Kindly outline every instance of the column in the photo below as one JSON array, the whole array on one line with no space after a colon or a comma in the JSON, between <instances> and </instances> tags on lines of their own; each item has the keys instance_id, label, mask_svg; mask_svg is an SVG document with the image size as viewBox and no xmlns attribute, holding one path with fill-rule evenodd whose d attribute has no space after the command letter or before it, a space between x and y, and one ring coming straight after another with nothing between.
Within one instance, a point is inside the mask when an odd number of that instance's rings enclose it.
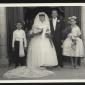
<instances>
[{"instance_id":1,"label":"column","mask_svg":"<svg viewBox=\"0 0 85 85\"><path fill-rule=\"evenodd\" d=\"M85 47L85 6L82 6L81 9L81 27L82 37L84 45L84 49ZM84 58L82 62L85 62L85 58ZM85 54L85 48L84 50L84 54ZM84 56L84 57L85 57L85 56Z\"/></svg>"},{"instance_id":2,"label":"column","mask_svg":"<svg viewBox=\"0 0 85 85\"><path fill-rule=\"evenodd\" d=\"M0 7L0 65L4 64L2 65L8 65L7 52L7 36L6 23L6 8L4 7Z\"/></svg>"},{"instance_id":3,"label":"column","mask_svg":"<svg viewBox=\"0 0 85 85\"><path fill-rule=\"evenodd\" d=\"M85 46L85 6L82 6L81 9L81 25L82 37L84 44L84 48Z\"/></svg>"}]
</instances>

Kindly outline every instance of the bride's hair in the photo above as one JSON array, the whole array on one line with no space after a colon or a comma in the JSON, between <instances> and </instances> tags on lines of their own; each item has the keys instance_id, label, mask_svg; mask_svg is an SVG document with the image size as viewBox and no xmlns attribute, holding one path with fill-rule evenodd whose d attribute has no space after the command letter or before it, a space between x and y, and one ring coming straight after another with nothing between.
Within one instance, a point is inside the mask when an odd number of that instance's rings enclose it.
<instances>
[{"instance_id":1,"label":"bride's hair","mask_svg":"<svg viewBox=\"0 0 85 85\"><path fill-rule=\"evenodd\" d=\"M45 14L39 14L39 16L44 16L45 18Z\"/></svg>"}]
</instances>

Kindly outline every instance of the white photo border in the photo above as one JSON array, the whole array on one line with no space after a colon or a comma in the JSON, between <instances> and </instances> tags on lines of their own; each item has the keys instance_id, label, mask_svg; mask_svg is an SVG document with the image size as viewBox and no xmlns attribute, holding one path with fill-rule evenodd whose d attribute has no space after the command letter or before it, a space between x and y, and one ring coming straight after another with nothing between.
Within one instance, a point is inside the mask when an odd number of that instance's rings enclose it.
<instances>
[{"instance_id":1,"label":"white photo border","mask_svg":"<svg viewBox=\"0 0 85 85\"><path fill-rule=\"evenodd\" d=\"M45 7L43 6L47 7L51 6L49 7L53 6L51 7L58 6L85 6L85 3L2 3L1 2L0 7L36 7L34 6L39 7ZM83 82L85 82L85 79L56 79L52 80L54 79L50 80L29 80L25 79L27 80L0 80L0 83L54 83L52 82L61 83L66 83L70 82L74 83L75 82L80 82L78 83Z\"/></svg>"}]
</instances>

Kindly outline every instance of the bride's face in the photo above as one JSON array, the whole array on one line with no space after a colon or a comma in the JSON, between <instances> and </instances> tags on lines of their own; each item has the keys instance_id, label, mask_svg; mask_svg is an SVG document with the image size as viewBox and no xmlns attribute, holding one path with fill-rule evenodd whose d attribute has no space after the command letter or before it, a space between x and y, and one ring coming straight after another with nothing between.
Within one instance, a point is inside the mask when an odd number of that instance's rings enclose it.
<instances>
[{"instance_id":1,"label":"bride's face","mask_svg":"<svg viewBox=\"0 0 85 85\"><path fill-rule=\"evenodd\" d=\"M45 21L45 16L39 16L40 21L43 22Z\"/></svg>"}]
</instances>

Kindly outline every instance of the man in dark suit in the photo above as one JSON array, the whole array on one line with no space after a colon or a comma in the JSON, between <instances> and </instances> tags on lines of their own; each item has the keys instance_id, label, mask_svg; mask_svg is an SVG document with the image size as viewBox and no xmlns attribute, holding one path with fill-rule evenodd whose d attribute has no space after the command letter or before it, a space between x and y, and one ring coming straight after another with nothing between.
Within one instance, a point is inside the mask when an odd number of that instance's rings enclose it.
<instances>
[{"instance_id":1,"label":"man in dark suit","mask_svg":"<svg viewBox=\"0 0 85 85\"><path fill-rule=\"evenodd\" d=\"M63 20L59 18L58 13L58 11L54 9L53 11L52 9L52 19L50 20L51 32L52 39L55 47L58 59L58 66L63 67L63 61L62 50L61 45L62 47L62 26L64 29L63 24Z\"/></svg>"}]
</instances>

